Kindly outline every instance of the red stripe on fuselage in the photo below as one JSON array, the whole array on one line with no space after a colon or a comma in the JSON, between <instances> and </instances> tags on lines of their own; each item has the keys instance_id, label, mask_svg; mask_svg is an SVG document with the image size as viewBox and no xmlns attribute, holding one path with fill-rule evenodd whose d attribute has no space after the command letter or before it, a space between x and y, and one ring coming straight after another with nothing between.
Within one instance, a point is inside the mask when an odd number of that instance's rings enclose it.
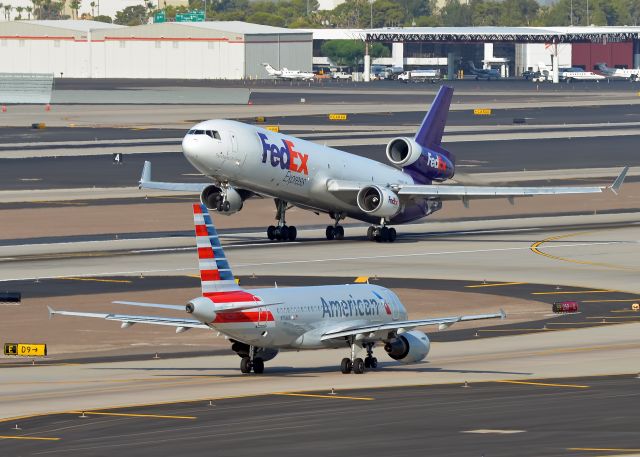
<instances>
[{"instance_id":1,"label":"red stripe on fuselage","mask_svg":"<svg viewBox=\"0 0 640 457\"><path fill-rule=\"evenodd\" d=\"M275 321L273 314L269 311L242 311L238 312L218 312L212 324L242 323L252 323L272 321Z\"/></svg>"},{"instance_id":2,"label":"red stripe on fuselage","mask_svg":"<svg viewBox=\"0 0 640 457\"><path fill-rule=\"evenodd\" d=\"M257 297L247 292L243 291L230 291L226 292L207 292L202 295L210 299L215 303L243 302L247 302L260 301L259 297Z\"/></svg>"}]
</instances>

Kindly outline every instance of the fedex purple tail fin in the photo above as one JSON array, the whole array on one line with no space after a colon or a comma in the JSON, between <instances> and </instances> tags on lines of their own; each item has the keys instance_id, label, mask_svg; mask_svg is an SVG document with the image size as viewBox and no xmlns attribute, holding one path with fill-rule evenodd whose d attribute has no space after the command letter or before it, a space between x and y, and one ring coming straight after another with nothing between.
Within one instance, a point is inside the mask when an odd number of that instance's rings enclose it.
<instances>
[{"instance_id":1,"label":"fedex purple tail fin","mask_svg":"<svg viewBox=\"0 0 640 457\"><path fill-rule=\"evenodd\" d=\"M453 88L442 85L433 102L414 138L418 144L433 151L440 152L453 162L455 161L453 154L441 147L441 142L453 93Z\"/></svg>"}]
</instances>

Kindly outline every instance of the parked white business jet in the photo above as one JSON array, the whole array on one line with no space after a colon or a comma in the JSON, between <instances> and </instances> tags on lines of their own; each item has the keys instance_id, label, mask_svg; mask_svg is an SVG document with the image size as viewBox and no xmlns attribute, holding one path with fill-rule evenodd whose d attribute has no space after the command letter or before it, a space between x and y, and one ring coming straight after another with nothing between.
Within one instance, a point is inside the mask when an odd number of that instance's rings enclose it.
<instances>
[{"instance_id":1,"label":"parked white business jet","mask_svg":"<svg viewBox=\"0 0 640 457\"><path fill-rule=\"evenodd\" d=\"M391 358L402 363L411 363L423 360L429 352L430 342L426 334L414 329L421 326L436 325L442 330L458 322L506 317L502 310L498 313L413 320L407 320L407 311L394 293L383 287L367 284L356 284L243 290L236 282L207 208L201 204L194 204L193 209L197 250L202 290L202 296L192 299L186 306L129 302L113 302L127 305L166 309L184 310L196 319L68 311L57 311L49 308L50 315L60 315L99 318L122 322L122 327L126 328L138 323L173 326L178 333L194 328L216 330L226 335L232 344L231 349L241 357L241 373L263 373L264 362L274 358L280 349L294 349L351 348L350 356L341 360L341 373L363 373L366 368L376 369L378 363L372 352L377 343L384 343L384 349ZM363 347L368 355L363 359L356 355Z\"/></svg>"},{"instance_id":2,"label":"parked white business jet","mask_svg":"<svg viewBox=\"0 0 640 457\"><path fill-rule=\"evenodd\" d=\"M284 66L281 70L277 70L268 63L261 64L264 66L268 74L278 79L291 80L313 80L315 76L313 72L304 72L297 70L290 70L285 67Z\"/></svg>"},{"instance_id":3,"label":"parked white business jet","mask_svg":"<svg viewBox=\"0 0 640 457\"><path fill-rule=\"evenodd\" d=\"M285 213L292 206L328 215L336 222L326 228L326 239L343 239L344 231L338 222L347 217L375 224L368 228L367 236L369 240L393 242L396 238L396 230L390 226L418 220L440 209L444 200L461 200L467 205L472 198L510 198L525 196L596 193L602 192L607 186L532 187L455 186L435 184L452 178L455 170L455 157L441 145L453 89L442 86L414 138L399 137L392 139L386 147L386 155L392 166L346 152L236 121L226 120L210 120L199 123L188 131L182 142L183 153L193 166L214 182L203 183L177 183L152 181L151 164L146 161L139 184L141 188L199 192L202 204L226 216L242 210L244 200L255 195L274 198L277 210L277 225L268 226L267 235L270 240L296 240L297 228L286 226ZM610 187L615 193L620 188L627 171L626 167Z\"/></svg>"},{"instance_id":4,"label":"parked white business jet","mask_svg":"<svg viewBox=\"0 0 640 457\"><path fill-rule=\"evenodd\" d=\"M600 63L596 65L596 66L601 73L606 77L611 78L628 79L632 81L640 81L640 68L626 69L628 68L611 68L606 65L606 63Z\"/></svg>"}]
</instances>

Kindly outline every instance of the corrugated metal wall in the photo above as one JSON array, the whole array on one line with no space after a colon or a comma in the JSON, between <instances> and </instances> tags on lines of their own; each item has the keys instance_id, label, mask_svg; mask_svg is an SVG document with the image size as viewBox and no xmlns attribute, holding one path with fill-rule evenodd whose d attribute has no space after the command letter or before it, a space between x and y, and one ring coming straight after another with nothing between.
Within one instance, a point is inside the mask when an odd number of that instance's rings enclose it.
<instances>
[{"instance_id":1,"label":"corrugated metal wall","mask_svg":"<svg viewBox=\"0 0 640 457\"><path fill-rule=\"evenodd\" d=\"M629 42L613 43L602 44L596 43L577 43L573 44L573 49L572 66L583 66L586 71L593 71L597 63L606 63L609 67L622 66L629 68L633 68L633 44L630 40Z\"/></svg>"},{"instance_id":2,"label":"corrugated metal wall","mask_svg":"<svg viewBox=\"0 0 640 457\"><path fill-rule=\"evenodd\" d=\"M267 62L277 69L286 67L292 70L311 71L312 67L312 35L308 33L297 34L245 35L245 76L249 78L264 78L269 77L261 63Z\"/></svg>"}]
</instances>

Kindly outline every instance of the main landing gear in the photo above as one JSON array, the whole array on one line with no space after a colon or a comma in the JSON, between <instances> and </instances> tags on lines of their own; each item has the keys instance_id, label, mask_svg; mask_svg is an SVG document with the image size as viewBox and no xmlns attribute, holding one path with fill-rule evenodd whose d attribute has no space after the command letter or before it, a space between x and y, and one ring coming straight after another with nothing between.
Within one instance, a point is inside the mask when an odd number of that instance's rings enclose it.
<instances>
[{"instance_id":1,"label":"main landing gear","mask_svg":"<svg viewBox=\"0 0 640 457\"><path fill-rule=\"evenodd\" d=\"M254 346L249 346L249 355L241 358L240 369L243 374L248 374L252 371L256 374L262 374L264 371L264 363L263 359L259 357L255 357L255 350Z\"/></svg>"},{"instance_id":2,"label":"main landing gear","mask_svg":"<svg viewBox=\"0 0 640 457\"><path fill-rule=\"evenodd\" d=\"M367 238L369 241L382 242L394 242L397 237L397 233L394 227L380 226L369 226L367 233Z\"/></svg>"},{"instance_id":3,"label":"main landing gear","mask_svg":"<svg viewBox=\"0 0 640 457\"><path fill-rule=\"evenodd\" d=\"M288 241L295 241L297 237L297 228L294 226L287 226L285 218L286 211L289 207L287 202L279 199L274 199L277 211L276 218L279 221L277 226L272 225L267 228L267 236L269 240Z\"/></svg>"},{"instance_id":4,"label":"main landing gear","mask_svg":"<svg viewBox=\"0 0 640 457\"><path fill-rule=\"evenodd\" d=\"M340 240L344 239L344 228L338 222L346 217L342 214L338 213L331 213L331 217L335 220L334 226L330 225L326 227L326 238L329 240L334 240L332 239Z\"/></svg>"},{"instance_id":5,"label":"main landing gear","mask_svg":"<svg viewBox=\"0 0 640 457\"><path fill-rule=\"evenodd\" d=\"M356 345L352 337L351 344L351 358L343 358L341 362L341 372L344 374L348 374L352 372L355 374L363 374L366 369L376 369L378 365L377 358L373 357L373 348L375 343L368 343L364 345L367 352L365 359L355 357L356 351Z\"/></svg>"}]
</instances>

